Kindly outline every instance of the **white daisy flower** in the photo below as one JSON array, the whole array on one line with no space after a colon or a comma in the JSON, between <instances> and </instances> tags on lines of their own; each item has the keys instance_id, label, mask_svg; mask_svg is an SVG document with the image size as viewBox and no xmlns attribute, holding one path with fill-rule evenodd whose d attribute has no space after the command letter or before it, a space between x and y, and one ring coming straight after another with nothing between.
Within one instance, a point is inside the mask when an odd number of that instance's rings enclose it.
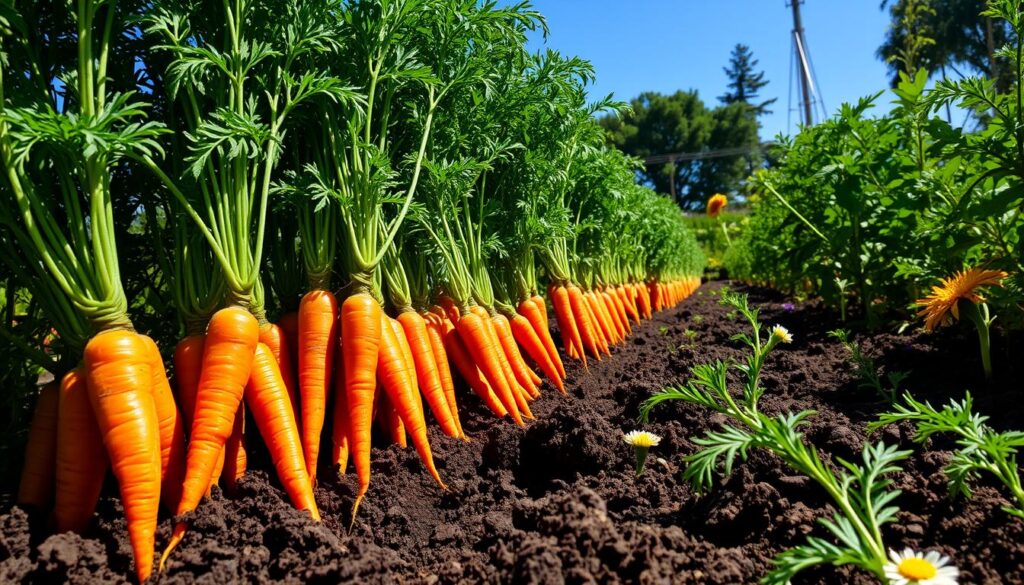
<instances>
[{"instance_id":1,"label":"white daisy flower","mask_svg":"<svg viewBox=\"0 0 1024 585\"><path fill-rule=\"evenodd\" d=\"M890 548L889 555L891 560L885 564L883 568L890 585L958 585L959 570L952 564L950 558L935 551L924 553L905 548L901 554Z\"/></svg>"},{"instance_id":2,"label":"white daisy flower","mask_svg":"<svg viewBox=\"0 0 1024 585\"><path fill-rule=\"evenodd\" d=\"M791 343L793 340L793 338L789 331L784 327L780 325L775 325L772 330L771 333L773 337L777 338L778 341L784 343Z\"/></svg>"},{"instance_id":3,"label":"white daisy flower","mask_svg":"<svg viewBox=\"0 0 1024 585\"><path fill-rule=\"evenodd\" d=\"M628 444L634 447L648 448L657 446L660 443L661 437L651 432L635 430L625 434L622 439Z\"/></svg>"}]
</instances>

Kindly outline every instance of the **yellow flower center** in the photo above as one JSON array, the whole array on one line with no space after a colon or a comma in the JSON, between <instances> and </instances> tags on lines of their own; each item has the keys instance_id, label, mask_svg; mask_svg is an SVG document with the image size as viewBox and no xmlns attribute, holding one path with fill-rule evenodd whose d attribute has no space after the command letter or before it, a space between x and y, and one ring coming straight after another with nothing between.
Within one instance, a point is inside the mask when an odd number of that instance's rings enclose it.
<instances>
[{"instance_id":1,"label":"yellow flower center","mask_svg":"<svg viewBox=\"0 0 1024 585\"><path fill-rule=\"evenodd\" d=\"M921 558L912 557L901 561L897 569L900 575L908 580L919 581L934 578L937 573L937 569L933 564L926 560Z\"/></svg>"}]
</instances>

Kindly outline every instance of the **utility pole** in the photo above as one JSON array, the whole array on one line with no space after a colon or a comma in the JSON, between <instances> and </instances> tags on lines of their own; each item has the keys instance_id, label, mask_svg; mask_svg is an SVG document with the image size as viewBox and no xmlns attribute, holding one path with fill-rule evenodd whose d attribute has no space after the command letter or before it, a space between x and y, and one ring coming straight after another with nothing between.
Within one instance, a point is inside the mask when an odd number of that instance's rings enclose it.
<instances>
[{"instance_id":1,"label":"utility pole","mask_svg":"<svg viewBox=\"0 0 1024 585\"><path fill-rule=\"evenodd\" d=\"M793 16L793 34L796 56L799 66L799 81L802 99L804 120L804 126L813 126L812 105L811 97L812 91L811 72L807 54L806 45L800 12L800 5L802 0L790 0Z\"/></svg>"}]
</instances>

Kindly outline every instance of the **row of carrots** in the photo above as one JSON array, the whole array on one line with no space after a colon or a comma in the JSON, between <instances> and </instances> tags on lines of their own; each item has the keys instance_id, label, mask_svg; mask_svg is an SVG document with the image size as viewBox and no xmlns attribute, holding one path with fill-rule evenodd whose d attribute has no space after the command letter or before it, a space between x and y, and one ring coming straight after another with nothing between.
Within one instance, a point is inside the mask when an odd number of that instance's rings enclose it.
<instances>
[{"instance_id":1,"label":"row of carrots","mask_svg":"<svg viewBox=\"0 0 1024 585\"><path fill-rule=\"evenodd\" d=\"M349 295L339 307L333 293L313 290L305 295L297 312L283 315L277 324L260 323L248 312L233 306L215 313L205 333L187 336L178 343L173 358L175 381L173 391L156 344L148 337L126 329L98 335L86 348L84 364L42 388L31 427L17 502L41 510L51 509L53 530L83 532L90 524L111 461L121 489L133 541L153 542L159 502L179 517L195 508L219 478L230 488L246 471L243 404L248 408L269 451L279 479L294 506L320 520L313 489L328 396L334 399L331 463L344 475L351 456L356 468L359 488L352 515L369 488L370 428L375 419L395 442L405 448L408 435L435 482L445 487L433 462L426 432L424 399L445 435L467 440L459 418L453 369L498 418L508 416L519 425L534 417L528 404L540 396L541 377L530 366L534 366L564 395L565 369L550 333L547 304L539 294L521 301L515 313L505 315L481 306L457 307L445 296L427 312L406 311L392 319L370 294ZM628 284L583 292L578 286L553 285L547 288L566 354L579 360L610 355L610 346L623 342L634 324L680 302L699 285L699 278L669 283ZM132 377L122 383L148 392L88 392L89 386L109 388L112 376ZM138 567L152 566L152 545L135 551ZM183 535L185 523L178 523L168 553ZM140 581L149 575L140 569Z\"/></svg>"}]
</instances>

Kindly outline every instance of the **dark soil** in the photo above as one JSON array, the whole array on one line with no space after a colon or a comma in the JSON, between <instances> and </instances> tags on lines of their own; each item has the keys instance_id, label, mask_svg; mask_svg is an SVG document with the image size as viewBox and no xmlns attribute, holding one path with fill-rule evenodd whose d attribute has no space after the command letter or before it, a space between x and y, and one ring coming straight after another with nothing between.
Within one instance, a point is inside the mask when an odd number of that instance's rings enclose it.
<instances>
[{"instance_id":1,"label":"dark soil","mask_svg":"<svg viewBox=\"0 0 1024 585\"><path fill-rule=\"evenodd\" d=\"M422 468L413 449L374 448L372 486L351 532L347 529L355 484L352 473L341 479L323 478L316 491L324 522L316 525L292 508L264 465L250 472L230 499L217 493L196 512L191 532L154 583L296 582L441 583L753 583L767 571L774 556L812 534L827 536L815 520L833 511L821 489L765 453L754 453L706 496L699 497L680 480L681 457L694 451L693 439L722 422L703 408L677 403L659 405L646 428L663 436L642 477L634 477L632 454L620 437L635 428L639 402L666 385L683 380L694 363L742 356L739 345L728 338L742 329L742 322L717 303L721 283L711 283L677 307L642 325L610 359L591 363L589 373L570 365L569 399L550 390L531 407L538 418L524 429L486 415L475 399L465 394L463 420L472 443L457 442L431 430L435 461L450 490L442 493ZM939 438L922 449L909 442L909 425L886 429L873 438L916 449L895 479L903 512L887 529L886 541L896 548L936 549L952 557L961 570L961 583L1024 583L1024 522L1001 511L1006 492L983 477L972 500L949 500L942 471L953 444ZM830 457L856 458L865 441L864 427L885 408L873 391L859 388L845 360L845 351L825 333L838 325L834 315L813 302L789 307L776 292L745 288L767 323L786 325L797 340L773 353L765 370L763 408L766 412L806 409L819 411L806 429L806 439ZM932 335L879 333L857 337L884 368L912 371L904 387L937 404L972 390L977 408L1001 428L1022 427L1024 411L1017 382L1024 367L997 343L996 367L1002 377L989 386L980 381L976 344L968 329L957 327ZM133 573L121 510L112 485L107 488L94 525L86 535L44 535L45 523L16 507L0 517L0 581L44 583L126 582ZM872 577L859 571L826 567L804 574L799 583L872 583ZM157 546L167 542L172 520L162 520ZM697 333L691 347L685 329Z\"/></svg>"}]
</instances>

